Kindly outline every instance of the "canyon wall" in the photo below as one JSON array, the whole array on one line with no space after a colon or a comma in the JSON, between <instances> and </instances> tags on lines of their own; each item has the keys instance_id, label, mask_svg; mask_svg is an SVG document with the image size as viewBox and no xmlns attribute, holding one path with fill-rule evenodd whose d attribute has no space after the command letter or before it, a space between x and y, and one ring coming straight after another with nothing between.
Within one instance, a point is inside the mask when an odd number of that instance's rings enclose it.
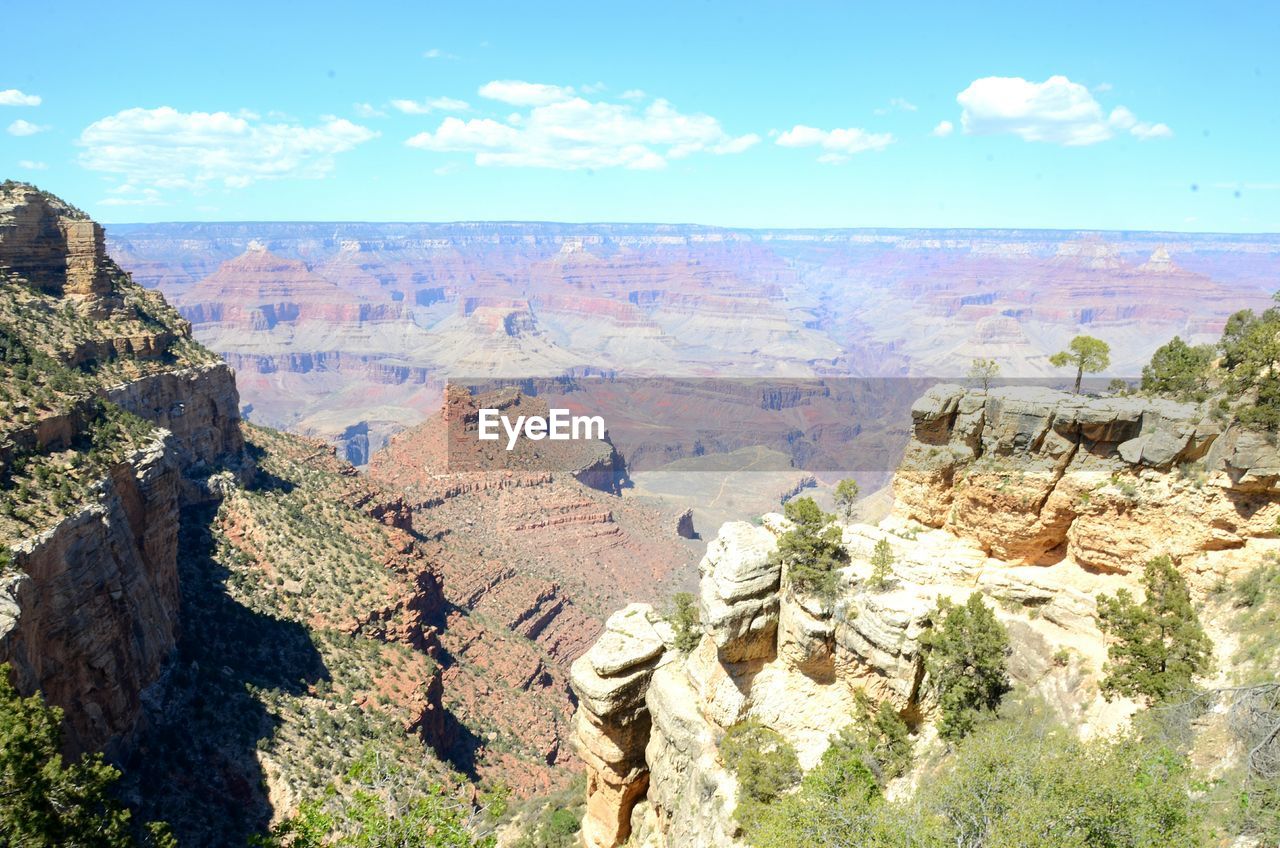
<instances>
[{"instance_id":1,"label":"canyon wall","mask_svg":"<svg viewBox=\"0 0 1280 848\"><path fill-rule=\"evenodd\" d=\"M1094 571L1128 573L1160 553L1190 563L1200 554L1242 548L1251 539L1271 536L1280 516L1280 455L1268 434L1225 423L1210 415L1206 405L1130 397L1085 398L1036 387L1000 388L985 392L945 384L932 389L913 406L913 436L895 480L896 511L906 518L973 540L994 556L1012 563L1051 563L1066 558Z\"/></svg>"},{"instance_id":2,"label":"canyon wall","mask_svg":"<svg viewBox=\"0 0 1280 848\"><path fill-rule=\"evenodd\" d=\"M0 193L0 265L6 285L4 327L10 356L39 356L7 386L6 401L16 410L0 432L7 563L0 571L0 662L10 662L15 683L23 694L41 690L49 702L65 708L67 753L104 749L114 756L126 748L148 690L159 678L177 640L179 593L176 559L181 508L218 494L208 475L222 467L246 470L239 424L239 402L232 373L191 341L189 327L124 275L105 255L102 229L66 204L22 184L7 184ZM102 403L142 418L151 428L142 446L110 463L95 480L74 479L72 471L92 454L110 454L113 448L93 432ZM54 471L33 494L38 500L64 494L73 505L18 522L14 506L28 494L10 478L21 469L39 461Z\"/></svg>"}]
</instances>

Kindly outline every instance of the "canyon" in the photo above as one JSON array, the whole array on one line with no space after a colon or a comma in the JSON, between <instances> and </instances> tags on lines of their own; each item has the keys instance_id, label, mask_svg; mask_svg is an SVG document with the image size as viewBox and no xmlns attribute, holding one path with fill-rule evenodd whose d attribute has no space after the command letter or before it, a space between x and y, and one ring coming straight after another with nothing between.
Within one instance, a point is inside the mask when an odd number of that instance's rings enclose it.
<instances>
[{"instance_id":1,"label":"canyon","mask_svg":"<svg viewBox=\"0 0 1280 848\"><path fill-rule=\"evenodd\" d=\"M939 600L981 596L1010 636L1009 677L1087 736L1124 726L1139 704L1101 694L1108 642L1099 625L1099 598L1137 587L1143 562L1167 554L1206 610L1218 658L1213 684L1230 684L1238 639L1221 588L1280 556L1280 454L1266 433L1243 426L1219 403L1154 398L1115 388L1078 396L1017 379L982 389L936 379L965 373L972 355L997 358L1011 378L1048 377L1047 355L1082 328L1114 341L1112 373L1132 373L1169 334L1209 341L1236 307L1261 305L1280 250L1270 237L1008 232L756 232L661 226L249 224L99 226L69 204L23 183L0 186L0 536L0 656L20 693L38 693L65 711L64 754L103 751L123 772L121 796L146 818L169 820L184 845L238 844L313 807L337 816L370 791L370 763L414 778L377 783L389 801L443 798L466 814L472 836L514 844L539 808L586 776L579 841L588 848L744 845L738 779L722 751L725 734L749 720L780 734L812 770L864 698L906 720L924 750L944 755L934 722L940 708L923 660ZM793 523L774 509L853 472L868 496L832 525L848 560L833 598L802 591L775 554ZM526 420L562 407L605 418L603 438L505 444L476 439L484 408ZM675 595L692 590L698 630L688 645ZM530 804L497 823L483 817L506 794ZM888 583L872 586L873 560L888 548ZM900 777L887 791L908 794L919 774Z\"/></svg>"},{"instance_id":2,"label":"canyon","mask_svg":"<svg viewBox=\"0 0 1280 848\"><path fill-rule=\"evenodd\" d=\"M605 375L671 378L668 412L699 410L698 382L707 378L938 378L963 376L973 356L995 359L1004 377L1053 377L1047 357L1083 330L1112 343L1111 375L1134 377L1154 348L1176 333L1192 342L1211 341L1231 310L1264 304L1280 268L1280 240L1270 236L994 230L741 230L669 225L279 223L113 224L107 235L112 253L144 286L161 290L193 324L195 335L234 367L251 420L329 439L360 465L393 434L435 413L448 381ZM656 468L690 454L692 445L657 456L645 442L631 448L618 438L627 465Z\"/></svg>"}]
</instances>

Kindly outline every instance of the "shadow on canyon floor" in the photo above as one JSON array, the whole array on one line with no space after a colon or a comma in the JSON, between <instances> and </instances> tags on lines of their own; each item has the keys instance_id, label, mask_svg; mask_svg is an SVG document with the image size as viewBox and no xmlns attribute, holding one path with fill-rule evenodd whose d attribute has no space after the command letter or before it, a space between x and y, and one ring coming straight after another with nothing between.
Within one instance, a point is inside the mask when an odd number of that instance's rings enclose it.
<instances>
[{"instance_id":1,"label":"shadow on canyon floor","mask_svg":"<svg viewBox=\"0 0 1280 848\"><path fill-rule=\"evenodd\" d=\"M274 692L294 696L331 677L311 636L302 625L255 612L233 599L227 592L228 569L218 561L217 541L210 529L217 507L204 505L183 511L178 558L182 595L178 652L166 676L148 694L146 711L131 759L124 766L126 800L139 807L142 818L168 820L183 847L241 845L268 824L272 812L267 793L267 778L256 756L259 741L270 738L278 722L263 702Z\"/></svg>"}]
</instances>

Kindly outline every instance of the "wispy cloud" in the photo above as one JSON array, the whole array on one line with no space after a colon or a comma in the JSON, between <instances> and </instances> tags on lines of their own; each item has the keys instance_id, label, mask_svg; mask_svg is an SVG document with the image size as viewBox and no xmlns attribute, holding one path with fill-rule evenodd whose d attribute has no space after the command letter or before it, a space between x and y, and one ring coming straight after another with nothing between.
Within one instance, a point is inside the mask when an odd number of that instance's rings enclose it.
<instances>
[{"instance_id":1,"label":"wispy cloud","mask_svg":"<svg viewBox=\"0 0 1280 848\"><path fill-rule=\"evenodd\" d=\"M153 188L137 186L131 183L123 183L108 190L110 196L99 201L100 205L121 207L126 206L148 206L165 205L160 192Z\"/></svg>"},{"instance_id":2,"label":"wispy cloud","mask_svg":"<svg viewBox=\"0 0 1280 848\"><path fill-rule=\"evenodd\" d=\"M7 131L10 135L22 137L23 136L31 136L50 129L48 125L39 125L21 119L13 121L7 128Z\"/></svg>"},{"instance_id":3,"label":"wispy cloud","mask_svg":"<svg viewBox=\"0 0 1280 848\"><path fill-rule=\"evenodd\" d=\"M481 86L478 93L487 99L527 109L510 114L503 122L489 118L465 120L449 116L434 131L417 134L406 142L410 147L437 152L473 153L476 165L565 169L597 169L602 168L655 169L665 167L669 161L700 153L723 155L742 152L760 141L757 135L730 136L715 118L704 114L683 114L665 99L655 99L643 108L637 104L589 100L570 87L501 79Z\"/></svg>"},{"instance_id":4,"label":"wispy cloud","mask_svg":"<svg viewBox=\"0 0 1280 848\"><path fill-rule=\"evenodd\" d=\"M455 54L444 51L438 48L432 48L423 52L422 57L430 60L453 59L459 58Z\"/></svg>"},{"instance_id":5,"label":"wispy cloud","mask_svg":"<svg viewBox=\"0 0 1280 848\"><path fill-rule=\"evenodd\" d=\"M370 103L364 102L358 102L353 104L353 110L358 117L365 118L371 118L386 117L387 113Z\"/></svg>"},{"instance_id":6,"label":"wispy cloud","mask_svg":"<svg viewBox=\"0 0 1280 848\"><path fill-rule=\"evenodd\" d=\"M899 97L895 97L890 100L888 106L878 108L874 110L874 114L881 116L894 112L914 112L918 111L918 107L906 99Z\"/></svg>"},{"instance_id":7,"label":"wispy cloud","mask_svg":"<svg viewBox=\"0 0 1280 848\"><path fill-rule=\"evenodd\" d=\"M42 98L37 95L29 95L17 89L8 89L6 90L0 90L0 106L39 106L42 102Z\"/></svg>"},{"instance_id":8,"label":"wispy cloud","mask_svg":"<svg viewBox=\"0 0 1280 848\"><path fill-rule=\"evenodd\" d=\"M515 80L497 80L485 84L478 89L479 96L516 106L542 106L570 100L576 96L573 87L568 87Z\"/></svg>"},{"instance_id":9,"label":"wispy cloud","mask_svg":"<svg viewBox=\"0 0 1280 848\"><path fill-rule=\"evenodd\" d=\"M182 112L167 106L153 109L131 108L103 118L84 128L77 142L83 149L78 158L84 168L121 176L125 185L135 185L142 189L178 189L199 190L217 185L236 189L258 181L288 178L314 179L326 176L334 167L335 157L375 137L377 133L346 120L330 116L317 125L307 127L298 123L271 123L225 112Z\"/></svg>"},{"instance_id":10,"label":"wispy cloud","mask_svg":"<svg viewBox=\"0 0 1280 848\"><path fill-rule=\"evenodd\" d=\"M26 170L32 170L34 171L45 170L49 167L45 162L33 160L19 160L18 163L19 168Z\"/></svg>"},{"instance_id":11,"label":"wispy cloud","mask_svg":"<svg viewBox=\"0 0 1280 848\"><path fill-rule=\"evenodd\" d=\"M830 164L838 164L846 161L855 154L870 151L882 151L895 141L892 133L873 133L860 128L842 128L824 130L804 125L797 125L778 135L774 143L780 146L794 148L817 147L824 151L818 157L818 161Z\"/></svg>"},{"instance_id":12,"label":"wispy cloud","mask_svg":"<svg viewBox=\"0 0 1280 848\"><path fill-rule=\"evenodd\" d=\"M1108 116L1088 88L1061 75L1055 75L1038 84L1019 77L988 77L975 80L955 98L962 108L961 125L967 135L1013 134L1027 141L1052 143L1068 146L1083 146L1104 142L1123 132L1141 140L1171 137L1173 132L1166 124L1141 121L1125 106L1116 106Z\"/></svg>"},{"instance_id":13,"label":"wispy cloud","mask_svg":"<svg viewBox=\"0 0 1280 848\"><path fill-rule=\"evenodd\" d=\"M954 130L954 124L950 121L946 120L942 120L932 129L931 134L936 137L943 138L951 135Z\"/></svg>"},{"instance_id":14,"label":"wispy cloud","mask_svg":"<svg viewBox=\"0 0 1280 848\"><path fill-rule=\"evenodd\" d=\"M390 101L391 107L404 114L415 115L424 115L439 111L448 112L469 111L471 107L467 102L449 97L436 97L417 101L406 99L394 99Z\"/></svg>"}]
</instances>

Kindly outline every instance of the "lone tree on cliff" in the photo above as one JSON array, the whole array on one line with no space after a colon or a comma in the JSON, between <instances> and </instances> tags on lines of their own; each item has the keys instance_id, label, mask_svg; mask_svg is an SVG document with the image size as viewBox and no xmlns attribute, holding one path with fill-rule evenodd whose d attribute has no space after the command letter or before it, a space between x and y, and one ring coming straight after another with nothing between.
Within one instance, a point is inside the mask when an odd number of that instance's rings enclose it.
<instances>
[{"instance_id":1,"label":"lone tree on cliff","mask_svg":"<svg viewBox=\"0 0 1280 848\"><path fill-rule=\"evenodd\" d=\"M854 505L860 491L857 482L850 477L839 481L834 490L834 500L839 514L846 520L851 519L854 511Z\"/></svg>"},{"instance_id":2,"label":"lone tree on cliff","mask_svg":"<svg viewBox=\"0 0 1280 848\"><path fill-rule=\"evenodd\" d=\"M1145 592L1145 599L1139 604L1128 590L1120 589L1114 597L1102 596L1097 603L1102 630L1116 640L1109 648L1102 689L1107 699L1116 694L1131 697L1145 697L1153 701L1162 701L1174 694L1190 689L1193 679L1210 669L1212 644L1202 627L1194 610L1186 582L1167 555L1150 560L1145 567L1142 582Z\"/></svg>"},{"instance_id":3,"label":"lone tree on cliff","mask_svg":"<svg viewBox=\"0 0 1280 848\"><path fill-rule=\"evenodd\" d=\"M1110 349L1107 343L1099 339L1086 335L1081 335L1072 339L1066 350L1053 354L1050 358L1050 363L1056 367L1074 366L1076 370L1074 393L1079 394L1084 373L1098 373L1110 365Z\"/></svg>"},{"instance_id":4,"label":"lone tree on cliff","mask_svg":"<svg viewBox=\"0 0 1280 848\"><path fill-rule=\"evenodd\" d=\"M785 505L784 515L796 525L779 539L778 547L771 556L771 560L785 568L788 582L798 591L810 593L829 600L835 596L839 587L839 578L836 571L849 563L849 555L842 545L840 529L832 524L834 516L823 511L811 497L793 499Z\"/></svg>"},{"instance_id":5,"label":"lone tree on cliff","mask_svg":"<svg viewBox=\"0 0 1280 848\"><path fill-rule=\"evenodd\" d=\"M995 359L987 358L974 358L967 376L981 385L984 391L989 390L991 381L997 377L1000 371L1000 365Z\"/></svg>"}]
</instances>

